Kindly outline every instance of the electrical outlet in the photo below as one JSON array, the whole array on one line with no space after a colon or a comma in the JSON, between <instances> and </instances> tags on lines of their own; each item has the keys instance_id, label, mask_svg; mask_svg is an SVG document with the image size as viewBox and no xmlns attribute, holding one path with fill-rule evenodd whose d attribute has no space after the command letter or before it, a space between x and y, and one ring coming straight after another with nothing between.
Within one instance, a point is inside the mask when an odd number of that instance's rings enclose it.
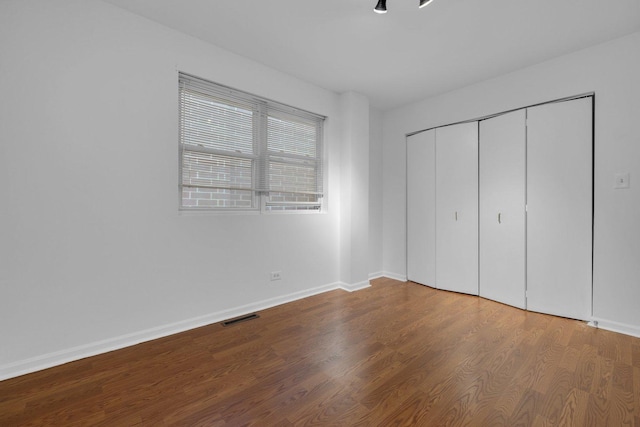
<instances>
[{"instance_id":1,"label":"electrical outlet","mask_svg":"<svg viewBox=\"0 0 640 427\"><path fill-rule=\"evenodd\" d=\"M280 280L282 279L282 272L280 271L274 271L270 273L270 279L271 281Z\"/></svg>"}]
</instances>

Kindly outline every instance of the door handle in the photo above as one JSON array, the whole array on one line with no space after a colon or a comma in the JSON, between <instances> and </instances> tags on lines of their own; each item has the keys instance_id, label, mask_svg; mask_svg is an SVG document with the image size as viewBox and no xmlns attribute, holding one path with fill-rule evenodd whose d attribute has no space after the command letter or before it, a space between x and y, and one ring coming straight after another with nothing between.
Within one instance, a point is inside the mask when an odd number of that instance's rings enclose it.
<instances>
[{"instance_id":1,"label":"door handle","mask_svg":"<svg viewBox=\"0 0 640 427\"><path fill-rule=\"evenodd\" d=\"M459 212L455 211L455 221L458 221L458 213Z\"/></svg>"},{"instance_id":2,"label":"door handle","mask_svg":"<svg viewBox=\"0 0 640 427\"><path fill-rule=\"evenodd\" d=\"M501 213L498 213L498 223L501 224Z\"/></svg>"}]
</instances>

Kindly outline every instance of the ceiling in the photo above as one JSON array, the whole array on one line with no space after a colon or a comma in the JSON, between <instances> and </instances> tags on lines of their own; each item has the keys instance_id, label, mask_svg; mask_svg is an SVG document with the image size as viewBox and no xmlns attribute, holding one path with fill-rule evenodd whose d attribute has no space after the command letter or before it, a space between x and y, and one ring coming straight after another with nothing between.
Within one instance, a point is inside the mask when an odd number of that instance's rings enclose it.
<instances>
[{"instance_id":1,"label":"ceiling","mask_svg":"<svg viewBox=\"0 0 640 427\"><path fill-rule=\"evenodd\" d=\"M366 95L374 107L386 110L484 80L640 30L640 0L437 0L418 10L418 0L387 0L388 14L373 13L376 0L103 0L110 3L268 66L335 92L355 91Z\"/></svg>"}]
</instances>

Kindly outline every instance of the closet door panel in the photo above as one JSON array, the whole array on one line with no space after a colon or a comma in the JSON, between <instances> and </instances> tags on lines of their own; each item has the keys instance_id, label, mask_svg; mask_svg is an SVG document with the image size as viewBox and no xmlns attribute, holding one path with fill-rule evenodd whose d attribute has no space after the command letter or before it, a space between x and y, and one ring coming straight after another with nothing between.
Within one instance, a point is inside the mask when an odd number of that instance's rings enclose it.
<instances>
[{"instance_id":1,"label":"closet door panel","mask_svg":"<svg viewBox=\"0 0 640 427\"><path fill-rule=\"evenodd\" d=\"M588 319L591 313L592 273L592 98L585 98L530 108L527 113L527 149L528 165L527 188L527 307L531 310L578 319Z\"/></svg>"},{"instance_id":2,"label":"closet door panel","mask_svg":"<svg viewBox=\"0 0 640 427\"><path fill-rule=\"evenodd\" d=\"M430 130L407 137L407 274L408 280L433 287L435 287L435 151L435 130Z\"/></svg>"},{"instance_id":3,"label":"closet door panel","mask_svg":"<svg viewBox=\"0 0 640 427\"><path fill-rule=\"evenodd\" d=\"M480 296L521 308L525 308L525 191L526 157L525 147L526 131L525 124L526 110L520 110L480 122L479 151L480 206L479 211L480 232L479 237L480 246L479 259L479 288Z\"/></svg>"},{"instance_id":4,"label":"closet door panel","mask_svg":"<svg viewBox=\"0 0 640 427\"><path fill-rule=\"evenodd\" d=\"M444 127L436 129L436 282L436 288L477 295L478 293L478 126L477 121Z\"/></svg>"}]
</instances>

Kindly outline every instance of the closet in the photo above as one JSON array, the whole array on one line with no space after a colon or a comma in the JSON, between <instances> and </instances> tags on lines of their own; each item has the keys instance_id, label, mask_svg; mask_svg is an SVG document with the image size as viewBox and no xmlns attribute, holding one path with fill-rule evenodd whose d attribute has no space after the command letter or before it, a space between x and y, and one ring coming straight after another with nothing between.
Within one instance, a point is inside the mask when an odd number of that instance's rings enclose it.
<instances>
[{"instance_id":1,"label":"closet","mask_svg":"<svg viewBox=\"0 0 640 427\"><path fill-rule=\"evenodd\" d=\"M479 127L479 228L479 282L480 296L521 308L525 308L525 243L526 137L525 121L526 117L526 109L509 113L481 121Z\"/></svg>"},{"instance_id":2,"label":"closet","mask_svg":"<svg viewBox=\"0 0 640 427\"><path fill-rule=\"evenodd\" d=\"M592 97L543 105L527 109L527 309L572 318L587 320L591 313L592 283L592 241L593 219L592 184L593 178Z\"/></svg>"},{"instance_id":3,"label":"closet","mask_svg":"<svg viewBox=\"0 0 640 427\"><path fill-rule=\"evenodd\" d=\"M409 280L436 288L478 295L478 125L476 121L429 130L407 137L407 275Z\"/></svg>"},{"instance_id":4,"label":"closet","mask_svg":"<svg viewBox=\"0 0 640 427\"><path fill-rule=\"evenodd\" d=\"M407 138L407 195L407 228L412 231L407 234L407 275L409 280L435 288L435 233L436 229L435 216L435 134L436 130L432 129Z\"/></svg>"},{"instance_id":5,"label":"closet","mask_svg":"<svg viewBox=\"0 0 640 427\"><path fill-rule=\"evenodd\" d=\"M593 166L593 96L586 96L521 109L477 121L442 127L415 134L407 138L407 279L442 289L477 295L524 309L584 320L590 318L592 291Z\"/></svg>"},{"instance_id":6,"label":"closet","mask_svg":"<svg viewBox=\"0 0 640 427\"><path fill-rule=\"evenodd\" d=\"M471 122L438 128L436 130L436 199L435 203L436 217L436 288L441 289L478 295L478 122Z\"/></svg>"}]
</instances>

